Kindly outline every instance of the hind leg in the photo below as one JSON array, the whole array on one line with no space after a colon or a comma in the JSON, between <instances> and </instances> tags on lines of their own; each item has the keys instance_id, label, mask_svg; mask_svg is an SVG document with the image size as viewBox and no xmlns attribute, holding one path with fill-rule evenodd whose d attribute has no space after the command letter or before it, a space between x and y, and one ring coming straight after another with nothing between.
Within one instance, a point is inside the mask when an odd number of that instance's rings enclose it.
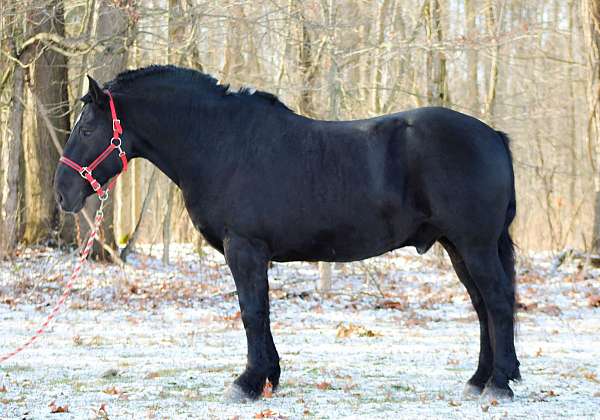
<instances>
[{"instance_id":1,"label":"hind leg","mask_svg":"<svg viewBox=\"0 0 600 420\"><path fill-rule=\"evenodd\" d=\"M476 287L480 291L487 313L489 333L493 352L493 362L492 373L486 384L482 397L488 399L504 400L513 398L514 394L509 385L509 381L519 379L519 363L516 356L514 342L514 288L505 272L498 253L498 245L495 243L488 246L481 246L459 247L458 252L463 256L465 265Z\"/></svg>"},{"instance_id":2,"label":"hind leg","mask_svg":"<svg viewBox=\"0 0 600 420\"><path fill-rule=\"evenodd\" d=\"M456 248L450 241L442 237L439 241L445 248L449 256L455 271L461 282L466 288L479 320L480 330L480 350L477 370L469 380L465 386L463 394L465 398L469 398L478 397L483 392L485 385L491 376L493 367L493 353L490 338L488 324L488 317L484 301L471 276L468 271L463 259Z\"/></svg>"}]
</instances>

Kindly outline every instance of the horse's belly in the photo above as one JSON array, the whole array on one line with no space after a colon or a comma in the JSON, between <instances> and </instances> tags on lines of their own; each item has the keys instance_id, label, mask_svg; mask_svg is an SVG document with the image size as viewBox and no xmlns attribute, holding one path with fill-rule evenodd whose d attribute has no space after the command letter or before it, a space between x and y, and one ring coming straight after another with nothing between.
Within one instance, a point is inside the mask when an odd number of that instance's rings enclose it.
<instances>
[{"instance_id":1,"label":"horse's belly","mask_svg":"<svg viewBox=\"0 0 600 420\"><path fill-rule=\"evenodd\" d=\"M273 253L273 261L321 261L340 262L355 261L373 257L403 246L412 233L412 226L406 226L402 223L381 222L362 225L350 224L328 229L322 228L310 235L303 235L299 232L289 231L287 237L274 246Z\"/></svg>"}]
</instances>

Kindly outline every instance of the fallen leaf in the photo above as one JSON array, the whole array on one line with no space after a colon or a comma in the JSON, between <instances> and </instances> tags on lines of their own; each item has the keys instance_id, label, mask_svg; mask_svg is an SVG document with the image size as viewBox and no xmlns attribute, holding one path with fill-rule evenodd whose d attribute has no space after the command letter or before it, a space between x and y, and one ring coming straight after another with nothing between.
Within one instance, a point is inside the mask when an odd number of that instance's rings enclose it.
<instances>
[{"instance_id":1,"label":"fallen leaf","mask_svg":"<svg viewBox=\"0 0 600 420\"><path fill-rule=\"evenodd\" d=\"M600 306L600 295L592 295L588 297L588 302L591 307L599 308Z\"/></svg>"},{"instance_id":2,"label":"fallen leaf","mask_svg":"<svg viewBox=\"0 0 600 420\"><path fill-rule=\"evenodd\" d=\"M69 411L68 405L62 405L64 406L56 405L55 401L53 401L49 404L50 412L53 413L68 413Z\"/></svg>"},{"instance_id":3,"label":"fallen leaf","mask_svg":"<svg viewBox=\"0 0 600 420\"><path fill-rule=\"evenodd\" d=\"M376 307L379 308L390 309L399 310L403 310L407 307L404 303L396 301L388 300L386 300Z\"/></svg>"},{"instance_id":4,"label":"fallen leaf","mask_svg":"<svg viewBox=\"0 0 600 420\"><path fill-rule=\"evenodd\" d=\"M540 307L540 312L553 316L558 316L562 314L561 310L557 305L549 304L550 305L546 305L541 308Z\"/></svg>"},{"instance_id":5,"label":"fallen leaf","mask_svg":"<svg viewBox=\"0 0 600 420\"><path fill-rule=\"evenodd\" d=\"M265 398L272 398L273 396L273 387L269 380L267 379L265 384L263 388L263 391L262 396Z\"/></svg>"},{"instance_id":6,"label":"fallen leaf","mask_svg":"<svg viewBox=\"0 0 600 420\"><path fill-rule=\"evenodd\" d=\"M108 420L109 420L109 418L107 410L107 406L104 402L98 409L92 409L92 411L97 419Z\"/></svg>"},{"instance_id":7,"label":"fallen leaf","mask_svg":"<svg viewBox=\"0 0 600 420\"><path fill-rule=\"evenodd\" d=\"M454 400L450 400L448 403L450 407L451 406L456 407L461 406L461 403Z\"/></svg>"},{"instance_id":8,"label":"fallen leaf","mask_svg":"<svg viewBox=\"0 0 600 420\"><path fill-rule=\"evenodd\" d=\"M255 419L268 418L283 419L288 418L284 416L275 411L268 409L263 410L263 411L256 413L254 417Z\"/></svg>"},{"instance_id":9,"label":"fallen leaf","mask_svg":"<svg viewBox=\"0 0 600 420\"><path fill-rule=\"evenodd\" d=\"M331 383L327 382L323 382L316 384L316 387L321 390L329 390L333 389Z\"/></svg>"},{"instance_id":10,"label":"fallen leaf","mask_svg":"<svg viewBox=\"0 0 600 420\"><path fill-rule=\"evenodd\" d=\"M120 389L119 391L115 386L111 386L113 387L107 388L104 391L103 389L103 393L110 395L117 395L121 393Z\"/></svg>"},{"instance_id":11,"label":"fallen leaf","mask_svg":"<svg viewBox=\"0 0 600 420\"><path fill-rule=\"evenodd\" d=\"M340 323L337 327L336 338L347 338L353 335L357 335L360 337L377 337L381 336L381 334L352 323L349 323L345 326L344 323Z\"/></svg>"},{"instance_id":12,"label":"fallen leaf","mask_svg":"<svg viewBox=\"0 0 600 420\"><path fill-rule=\"evenodd\" d=\"M522 302L518 302L516 306L518 310L524 311L525 312L529 312L537 308L538 306L538 304L534 302L528 303Z\"/></svg>"},{"instance_id":13,"label":"fallen leaf","mask_svg":"<svg viewBox=\"0 0 600 420\"><path fill-rule=\"evenodd\" d=\"M228 315L223 317L224 320L231 321L241 319L241 313L240 311L236 311L233 315Z\"/></svg>"},{"instance_id":14,"label":"fallen leaf","mask_svg":"<svg viewBox=\"0 0 600 420\"><path fill-rule=\"evenodd\" d=\"M149 372L145 377L145 379L155 379L161 376L159 372Z\"/></svg>"},{"instance_id":15,"label":"fallen leaf","mask_svg":"<svg viewBox=\"0 0 600 420\"><path fill-rule=\"evenodd\" d=\"M0 393L6 393L7 391L7 389L5 385L1 385L3 386L0 386Z\"/></svg>"}]
</instances>

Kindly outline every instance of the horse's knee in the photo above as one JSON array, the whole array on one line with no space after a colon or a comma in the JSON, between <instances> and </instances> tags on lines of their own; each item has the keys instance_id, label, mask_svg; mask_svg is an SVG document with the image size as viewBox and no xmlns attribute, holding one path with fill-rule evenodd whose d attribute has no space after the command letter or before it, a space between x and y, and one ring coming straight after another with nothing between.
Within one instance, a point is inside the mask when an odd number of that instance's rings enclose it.
<instances>
[{"instance_id":1,"label":"horse's knee","mask_svg":"<svg viewBox=\"0 0 600 420\"><path fill-rule=\"evenodd\" d=\"M245 328L255 330L264 330L267 324L268 314L264 309L248 309L246 308L241 310L241 318Z\"/></svg>"}]
</instances>

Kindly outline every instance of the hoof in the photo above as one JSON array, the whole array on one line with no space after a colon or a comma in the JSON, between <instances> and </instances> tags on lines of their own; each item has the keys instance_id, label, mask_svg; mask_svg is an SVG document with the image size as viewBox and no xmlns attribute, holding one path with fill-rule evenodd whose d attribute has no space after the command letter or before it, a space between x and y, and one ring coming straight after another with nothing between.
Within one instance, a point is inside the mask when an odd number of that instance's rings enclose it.
<instances>
[{"instance_id":1,"label":"hoof","mask_svg":"<svg viewBox=\"0 0 600 420\"><path fill-rule=\"evenodd\" d=\"M225 402L234 403L244 403L252 401L252 397L251 399L238 384L233 383L225 392L224 397Z\"/></svg>"},{"instance_id":2,"label":"hoof","mask_svg":"<svg viewBox=\"0 0 600 420\"><path fill-rule=\"evenodd\" d=\"M481 395L484 389L480 387L472 384L471 383L467 383L464 388L462 395L464 400L477 400Z\"/></svg>"},{"instance_id":3,"label":"hoof","mask_svg":"<svg viewBox=\"0 0 600 420\"><path fill-rule=\"evenodd\" d=\"M513 391L509 388L500 388L493 386L487 385L483 391L480 398L480 403L485 404L492 404L512 402L514 399L514 395Z\"/></svg>"}]
</instances>

